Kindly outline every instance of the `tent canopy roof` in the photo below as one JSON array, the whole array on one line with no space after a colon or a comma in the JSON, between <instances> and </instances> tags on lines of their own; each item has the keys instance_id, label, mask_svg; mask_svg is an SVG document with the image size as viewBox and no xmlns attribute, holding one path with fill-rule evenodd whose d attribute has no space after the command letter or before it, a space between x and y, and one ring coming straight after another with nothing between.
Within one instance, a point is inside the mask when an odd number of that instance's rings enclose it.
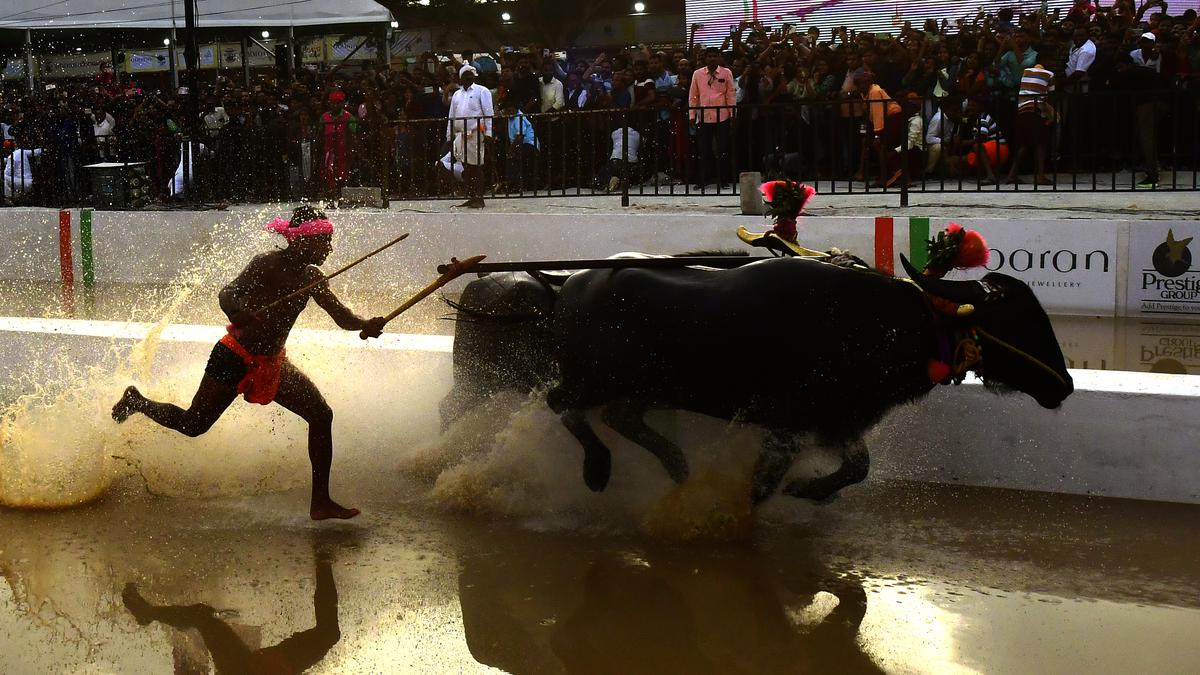
<instances>
[{"instance_id":1,"label":"tent canopy roof","mask_svg":"<svg viewBox=\"0 0 1200 675\"><path fill-rule=\"evenodd\" d=\"M0 11L0 28L20 29L89 28L162 28L171 26L173 13L176 25L182 27L185 13L183 0L7 0ZM300 25L384 22L389 20L389 12L373 0L196 0L198 27Z\"/></svg>"}]
</instances>

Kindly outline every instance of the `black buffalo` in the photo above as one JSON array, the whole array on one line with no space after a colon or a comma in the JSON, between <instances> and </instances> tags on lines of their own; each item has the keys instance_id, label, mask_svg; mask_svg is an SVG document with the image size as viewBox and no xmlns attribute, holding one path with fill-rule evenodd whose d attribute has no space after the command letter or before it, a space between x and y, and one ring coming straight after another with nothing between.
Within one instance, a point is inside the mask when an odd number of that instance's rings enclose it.
<instances>
[{"instance_id":1,"label":"black buffalo","mask_svg":"<svg viewBox=\"0 0 1200 675\"><path fill-rule=\"evenodd\" d=\"M507 279L482 279L467 286L455 346L455 390L443 405L443 415L462 406L466 390L487 392L504 387L530 388L540 381L557 380L546 401L584 448L584 480L593 491L605 489L610 475L611 453L590 427L584 413L598 407L606 425L654 454L675 482L685 481L689 468L680 447L644 423L645 412L653 408L682 409L763 427L768 433L755 470L753 500L758 503L774 494L798 451L810 443L842 448L842 464L833 474L785 486L785 494L819 501L866 477L870 460L862 436L896 405L921 398L933 388L928 367L940 344L955 343L974 330L983 360L974 368L989 386L1023 391L1047 408L1057 408L1074 387L1047 315L1026 283L996 272L979 281L949 281L925 277L908 268L914 283L868 270L849 269L805 259L778 258L721 271L694 268L590 270L570 275L558 290L545 279L519 273ZM959 315L937 311L946 306L965 306ZM491 310L478 301L490 297Z\"/></svg>"}]
</instances>

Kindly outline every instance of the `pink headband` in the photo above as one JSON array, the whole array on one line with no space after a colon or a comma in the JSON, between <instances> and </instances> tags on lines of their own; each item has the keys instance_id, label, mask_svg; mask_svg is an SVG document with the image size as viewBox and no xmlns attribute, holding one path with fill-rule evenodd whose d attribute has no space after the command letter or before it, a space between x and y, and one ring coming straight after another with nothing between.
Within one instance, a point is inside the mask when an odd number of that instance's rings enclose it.
<instances>
[{"instance_id":1,"label":"pink headband","mask_svg":"<svg viewBox=\"0 0 1200 675\"><path fill-rule=\"evenodd\" d=\"M334 229L332 222L326 219L318 219L306 221L297 227L292 227L289 219L277 218L264 226L265 230L280 234L290 243L299 238L308 236L333 235Z\"/></svg>"}]
</instances>

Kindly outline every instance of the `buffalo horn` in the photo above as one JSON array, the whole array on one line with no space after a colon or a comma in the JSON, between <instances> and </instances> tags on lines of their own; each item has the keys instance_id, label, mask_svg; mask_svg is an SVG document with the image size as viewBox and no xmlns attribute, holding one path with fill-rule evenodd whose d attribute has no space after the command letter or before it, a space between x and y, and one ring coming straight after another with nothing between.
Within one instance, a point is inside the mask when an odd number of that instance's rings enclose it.
<instances>
[{"instance_id":1,"label":"buffalo horn","mask_svg":"<svg viewBox=\"0 0 1200 675\"><path fill-rule=\"evenodd\" d=\"M918 271L902 253L900 257L903 266L910 279L929 294L962 304L981 305L987 300L988 293L983 284L977 281L955 281L927 276Z\"/></svg>"}]
</instances>

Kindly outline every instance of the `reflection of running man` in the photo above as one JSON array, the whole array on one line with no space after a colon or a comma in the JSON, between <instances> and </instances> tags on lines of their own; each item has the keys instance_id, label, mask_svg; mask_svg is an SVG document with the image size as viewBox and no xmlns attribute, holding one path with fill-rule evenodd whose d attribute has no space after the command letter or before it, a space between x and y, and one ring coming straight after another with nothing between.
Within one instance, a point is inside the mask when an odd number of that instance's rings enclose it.
<instances>
[{"instance_id":1,"label":"reflection of running man","mask_svg":"<svg viewBox=\"0 0 1200 675\"><path fill-rule=\"evenodd\" d=\"M316 586L313 599L316 622L315 627L294 634L274 646L252 651L227 623L218 618L214 608L203 603L183 606L152 605L141 596L133 583L127 584L122 594L123 603L141 626L158 621L180 630L195 629L200 633L211 655L218 675L233 673L301 673L316 665L340 639L338 615L338 598L330 559L319 554L315 563Z\"/></svg>"},{"instance_id":2,"label":"reflection of running man","mask_svg":"<svg viewBox=\"0 0 1200 675\"><path fill-rule=\"evenodd\" d=\"M359 510L341 507L329 495L329 477L332 460L332 411L318 389L286 356L283 347L294 324L311 297L342 329L362 332L367 337L379 337L386 320L380 317L368 320L358 317L336 297L326 282L261 314L256 311L323 277L317 266L324 262L332 250L333 226L323 213L306 204L296 208L290 221L277 219L266 227L288 239L288 247L256 256L240 275L220 292L220 305L231 321L230 331L213 349L202 380L188 409L147 399L134 387L129 387L113 408L112 417L119 423L139 412L161 425L192 437L206 433L240 393L250 402L265 405L275 402L302 417L309 425L308 449L312 470L311 519L354 518Z\"/></svg>"}]
</instances>

